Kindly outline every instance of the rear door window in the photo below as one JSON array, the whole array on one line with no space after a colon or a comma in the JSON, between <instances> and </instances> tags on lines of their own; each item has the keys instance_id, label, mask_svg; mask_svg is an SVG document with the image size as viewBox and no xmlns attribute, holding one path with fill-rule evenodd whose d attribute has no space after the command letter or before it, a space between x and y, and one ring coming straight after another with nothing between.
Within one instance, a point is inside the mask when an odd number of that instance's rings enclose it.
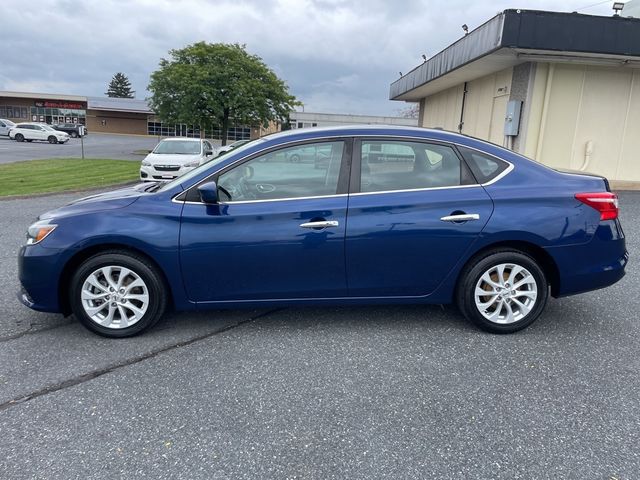
<instances>
[{"instance_id":1,"label":"rear door window","mask_svg":"<svg viewBox=\"0 0 640 480\"><path fill-rule=\"evenodd\" d=\"M360 189L362 193L406 190L460 186L474 183L466 167L452 147L447 145L397 140L363 140L361 144Z\"/></svg>"}]
</instances>

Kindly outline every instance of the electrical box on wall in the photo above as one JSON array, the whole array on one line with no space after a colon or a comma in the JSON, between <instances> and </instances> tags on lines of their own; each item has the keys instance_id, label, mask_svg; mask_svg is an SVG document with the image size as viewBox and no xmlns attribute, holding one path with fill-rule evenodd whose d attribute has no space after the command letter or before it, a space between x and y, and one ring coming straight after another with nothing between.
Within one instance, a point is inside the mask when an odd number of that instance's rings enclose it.
<instances>
[{"instance_id":1,"label":"electrical box on wall","mask_svg":"<svg viewBox=\"0 0 640 480\"><path fill-rule=\"evenodd\" d=\"M504 136L517 136L519 132L520 116L522 104L524 102L517 100L510 100L507 104L504 128Z\"/></svg>"}]
</instances>

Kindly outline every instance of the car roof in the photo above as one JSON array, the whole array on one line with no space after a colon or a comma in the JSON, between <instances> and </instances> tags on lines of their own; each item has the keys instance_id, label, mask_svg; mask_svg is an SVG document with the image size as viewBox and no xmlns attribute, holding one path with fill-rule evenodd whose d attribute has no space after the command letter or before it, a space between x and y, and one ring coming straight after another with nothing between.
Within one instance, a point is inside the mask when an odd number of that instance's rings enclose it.
<instances>
[{"instance_id":1,"label":"car roof","mask_svg":"<svg viewBox=\"0 0 640 480\"><path fill-rule=\"evenodd\" d=\"M408 136L438 138L455 142L469 137L458 133L436 128L414 127L407 126L385 125L354 124L348 125L325 127L313 127L289 130L272 134L265 136L265 140L278 140L286 141L298 136L312 138L316 137L339 136L348 136L379 135Z\"/></svg>"},{"instance_id":2,"label":"car roof","mask_svg":"<svg viewBox=\"0 0 640 480\"><path fill-rule=\"evenodd\" d=\"M178 137L169 137L161 140L162 141L188 141L199 142L202 140L198 138Z\"/></svg>"}]
</instances>

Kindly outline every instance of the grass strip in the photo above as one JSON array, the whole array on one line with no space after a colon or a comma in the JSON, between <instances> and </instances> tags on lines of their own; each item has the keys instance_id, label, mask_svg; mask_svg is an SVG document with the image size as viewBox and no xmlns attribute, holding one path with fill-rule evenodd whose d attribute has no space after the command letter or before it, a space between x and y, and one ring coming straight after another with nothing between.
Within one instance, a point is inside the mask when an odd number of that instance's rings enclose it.
<instances>
[{"instance_id":1,"label":"grass strip","mask_svg":"<svg viewBox=\"0 0 640 480\"><path fill-rule=\"evenodd\" d=\"M103 159L88 159L55 158L51 159L34 160L0 164L0 196L29 195L97 188L137 181L140 167L139 162L123 160Z\"/></svg>"}]
</instances>

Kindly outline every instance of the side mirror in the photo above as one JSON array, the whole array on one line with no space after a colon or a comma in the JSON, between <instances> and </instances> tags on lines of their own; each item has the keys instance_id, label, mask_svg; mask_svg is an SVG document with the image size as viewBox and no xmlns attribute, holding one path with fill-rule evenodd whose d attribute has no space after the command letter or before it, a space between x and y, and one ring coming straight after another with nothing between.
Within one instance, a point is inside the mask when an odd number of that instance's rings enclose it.
<instances>
[{"instance_id":1,"label":"side mirror","mask_svg":"<svg viewBox=\"0 0 640 480\"><path fill-rule=\"evenodd\" d=\"M205 154L206 158L207 157L213 156L213 151L206 151Z\"/></svg>"},{"instance_id":2,"label":"side mirror","mask_svg":"<svg viewBox=\"0 0 640 480\"><path fill-rule=\"evenodd\" d=\"M211 181L201 185L197 188L200 196L201 201L206 204L218 204L218 189L217 185L215 181Z\"/></svg>"}]
</instances>

